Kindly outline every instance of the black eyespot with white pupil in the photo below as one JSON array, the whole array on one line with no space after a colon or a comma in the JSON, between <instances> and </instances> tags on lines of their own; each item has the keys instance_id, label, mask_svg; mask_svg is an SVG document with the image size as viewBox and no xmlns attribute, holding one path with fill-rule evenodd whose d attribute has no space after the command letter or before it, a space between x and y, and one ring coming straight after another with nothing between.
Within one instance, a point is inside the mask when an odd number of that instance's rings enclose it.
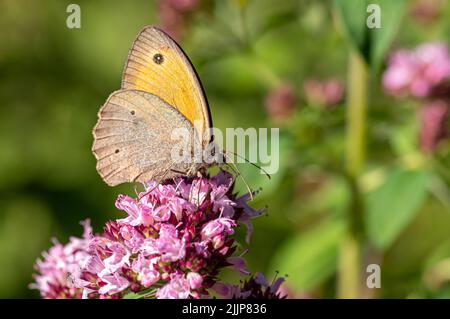
<instances>
[{"instance_id":1,"label":"black eyespot with white pupil","mask_svg":"<svg viewBox=\"0 0 450 319\"><path fill-rule=\"evenodd\" d=\"M162 64L164 62L164 58L162 54L158 53L153 56L153 61L157 64Z\"/></svg>"}]
</instances>

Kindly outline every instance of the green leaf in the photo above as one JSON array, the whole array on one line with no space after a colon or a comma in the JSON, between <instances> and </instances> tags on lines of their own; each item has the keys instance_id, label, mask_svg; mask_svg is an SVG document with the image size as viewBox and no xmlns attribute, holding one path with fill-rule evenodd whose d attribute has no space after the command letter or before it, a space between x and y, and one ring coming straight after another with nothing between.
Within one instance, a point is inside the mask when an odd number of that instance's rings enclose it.
<instances>
[{"instance_id":1,"label":"green leaf","mask_svg":"<svg viewBox=\"0 0 450 319\"><path fill-rule=\"evenodd\" d=\"M371 50L370 55L371 64L376 70L383 60L385 55L391 44L401 25L402 17L406 7L406 1L402 0L378 0L376 1L369 1L369 3L376 3L380 5L381 11L381 28L377 29L370 29L371 43Z\"/></svg>"},{"instance_id":2,"label":"green leaf","mask_svg":"<svg viewBox=\"0 0 450 319\"><path fill-rule=\"evenodd\" d=\"M366 9L369 1L363 0L350 1L346 0L335 0L334 2L337 12L340 16L342 25L345 33L348 38L355 47L362 52L364 56L367 56L367 51L364 55L365 49L368 45L368 34L367 36L368 29L366 25Z\"/></svg>"},{"instance_id":3,"label":"green leaf","mask_svg":"<svg viewBox=\"0 0 450 319\"><path fill-rule=\"evenodd\" d=\"M345 0L334 0L336 10L341 19L342 24L345 33L354 47L360 52L368 63L376 70L380 65L401 24L402 17L406 7L406 0L355 0L351 1ZM380 28L368 28L368 19L377 12L369 9L369 5L378 5L380 16L379 14Z\"/></svg>"},{"instance_id":4,"label":"green leaf","mask_svg":"<svg viewBox=\"0 0 450 319\"><path fill-rule=\"evenodd\" d=\"M425 171L417 171L397 170L388 176L384 184L373 192L368 194L367 201L367 212L366 225L369 238L375 246L383 250L388 248L397 238L404 229L409 224L419 211L426 198L427 192L427 185L429 174Z\"/></svg>"},{"instance_id":5,"label":"green leaf","mask_svg":"<svg viewBox=\"0 0 450 319\"><path fill-rule=\"evenodd\" d=\"M272 261L272 271L279 270L281 275L288 274L287 282L296 289L305 290L309 290L315 287L331 276L335 272L339 242L345 231L345 227L343 222L335 221L328 221L306 232L301 232L287 241L276 253Z\"/></svg>"},{"instance_id":6,"label":"green leaf","mask_svg":"<svg viewBox=\"0 0 450 319\"><path fill-rule=\"evenodd\" d=\"M136 293L132 292L130 292L124 295L123 298L124 299L142 299L146 297L151 294L155 293L156 291L156 289L152 287L149 288Z\"/></svg>"}]
</instances>

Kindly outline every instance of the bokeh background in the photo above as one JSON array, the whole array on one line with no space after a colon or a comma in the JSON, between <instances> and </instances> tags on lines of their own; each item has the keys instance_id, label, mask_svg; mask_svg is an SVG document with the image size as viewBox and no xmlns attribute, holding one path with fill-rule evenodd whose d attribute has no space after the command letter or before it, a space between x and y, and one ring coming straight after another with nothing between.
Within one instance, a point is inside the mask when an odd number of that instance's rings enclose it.
<instances>
[{"instance_id":1,"label":"bokeh background","mask_svg":"<svg viewBox=\"0 0 450 319\"><path fill-rule=\"evenodd\" d=\"M38 292L29 290L34 262L51 244L51 237L65 243L70 235L81 235L80 219L90 218L98 232L106 220L123 216L114 206L117 195L121 193L135 194L131 185L109 188L98 176L91 151L92 135L98 109L110 93L120 87L121 73L129 49L138 31L145 25L159 25L179 41L194 63L207 93L215 127L280 127L280 170L269 180L251 165L239 165L251 188L263 188L252 205L259 207L268 206L268 216L255 220L255 230L247 258L250 270L263 272L271 278L278 269L281 275L288 274L286 288L292 297L450 298L450 189L449 94L446 85L450 76L445 52L425 63L418 75L409 69L408 62L401 62L394 79L405 82L426 78L420 72L431 63L438 62L430 76L440 72L439 93L390 88L382 83L393 51L402 48L412 50L426 43L441 42L441 49L448 44L450 33L450 4L443 0L386 1L228 0L191 0L75 1L81 7L81 29L66 28L68 1L1 0L0 8L0 298L39 297ZM381 7L381 28L373 32L365 26L368 3L379 3ZM372 263L381 265L381 289L365 289L366 266ZM361 288L357 294L352 293L355 282ZM239 180L236 188L246 191Z\"/></svg>"}]
</instances>

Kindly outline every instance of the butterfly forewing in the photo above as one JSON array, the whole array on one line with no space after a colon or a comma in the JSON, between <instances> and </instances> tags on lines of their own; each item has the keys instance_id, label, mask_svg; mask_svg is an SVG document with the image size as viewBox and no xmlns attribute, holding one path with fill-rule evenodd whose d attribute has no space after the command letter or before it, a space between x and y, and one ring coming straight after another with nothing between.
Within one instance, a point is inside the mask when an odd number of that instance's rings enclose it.
<instances>
[{"instance_id":1,"label":"butterfly forewing","mask_svg":"<svg viewBox=\"0 0 450 319\"><path fill-rule=\"evenodd\" d=\"M199 136L204 137L205 132L211 125L210 115L208 105L200 82L190 61L175 41L159 29L152 27L145 27L138 35L130 51L124 71L122 81L122 89L131 89L145 91L156 95L175 108L196 127Z\"/></svg>"}]
</instances>

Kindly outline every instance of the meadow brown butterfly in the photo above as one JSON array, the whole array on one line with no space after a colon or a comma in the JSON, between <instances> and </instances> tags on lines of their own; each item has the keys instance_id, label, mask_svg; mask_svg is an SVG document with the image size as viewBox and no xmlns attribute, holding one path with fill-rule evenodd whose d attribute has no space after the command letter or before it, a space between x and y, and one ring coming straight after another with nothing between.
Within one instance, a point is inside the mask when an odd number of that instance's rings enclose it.
<instances>
[{"instance_id":1,"label":"meadow brown butterfly","mask_svg":"<svg viewBox=\"0 0 450 319\"><path fill-rule=\"evenodd\" d=\"M175 41L162 31L154 27L149 26L140 31L130 50L123 73L121 89L111 94L98 113L98 121L93 131L94 139L92 150L97 160L97 170L107 185L114 186L125 182L157 180L176 177L182 175L191 176L211 165L204 162L188 161L173 161L171 154L174 142L170 135L174 129L184 129L187 133L188 149L193 155L196 142L203 150L211 142L212 136L207 133L212 124L208 104L200 81L190 61Z\"/></svg>"}]
</instances>

